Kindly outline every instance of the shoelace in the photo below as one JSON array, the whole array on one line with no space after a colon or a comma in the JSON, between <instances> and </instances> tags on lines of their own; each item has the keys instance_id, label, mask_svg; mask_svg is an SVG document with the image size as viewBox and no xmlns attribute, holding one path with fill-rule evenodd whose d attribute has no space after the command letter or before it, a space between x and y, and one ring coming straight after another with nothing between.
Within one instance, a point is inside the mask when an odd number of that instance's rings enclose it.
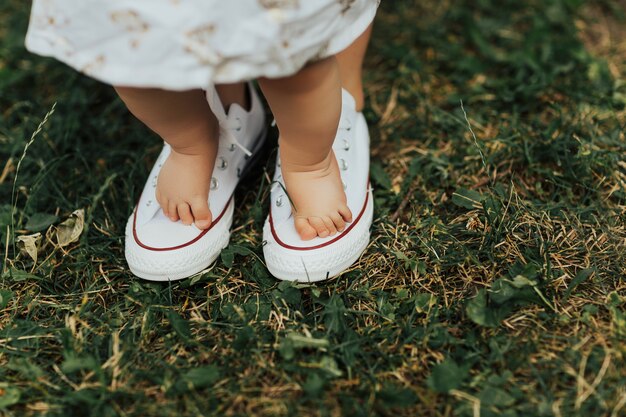
<instances>
[{"instance_id":1,"label":"shoelace","mask_svg":"<svg viewBox=\"0 0 626 417\"><path fill-rule=\"evenodd\" d=\"M246 156L246 160L252 156L252 152L240 143L234 133L240 131L242 127L241 119L237 118L231 119L224 115L222 118L218 117L218 120L220 128L220 140L224 139L230 143L229 151L233 151L238 147ZM218 152L217 160L220 163L216 166L221 170L225 170L229 164L229 158L224 154L223 147ZM210 189L215 191L219 186L219 181L215 174L211 177L210 184ZM241 172L239 166L237 169L237 176L239 176Z\"/></svg>"},{"instance_id":2,"label":"shoelace","mask_svg":"<svg viewBox=\"0 0 626 417\"><path fill-rule=\"evenodd\" d=\"M225 111L218 95L214 88L209 90L206 96L210 107L218 120L220 128L220 138L224 135L225 139L233 145L237 147L245 153L247 157L252 157L252 152L242 145L232 131L240 131L242 127L241 120L238 118L230 119Z\"/></svg>"},{"instance_id":3,"label":"shoelace","mask_svg":"<svg viewBox=\"0 0 626 417\"><path fill-rule=\"evenodd\" d=\"M252 152L249 150L238 141L233 131L240 131L242 127L240 119L238 118L232 120L227 118L223 120L219 120L220 130L220 135L224 135L224 136L229 142L237 147L245 153L248 157L252 157Z\"/></svg>"}]
</instances>

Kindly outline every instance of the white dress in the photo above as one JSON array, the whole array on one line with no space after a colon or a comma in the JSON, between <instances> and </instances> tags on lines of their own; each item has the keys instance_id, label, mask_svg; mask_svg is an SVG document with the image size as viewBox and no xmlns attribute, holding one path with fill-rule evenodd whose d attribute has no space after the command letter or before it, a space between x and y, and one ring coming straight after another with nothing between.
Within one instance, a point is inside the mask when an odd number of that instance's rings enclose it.
<instances>
[{"instance_id":1,"label":"white dress","mask_svg":"<svg viewBox=\"0 0 626 417\"><path fill-rule=\"evenodd\" d=\"M90 76L113 85L141 87L155 87L173 90L204 88L213 83L229 83L262 77L280 77L294 74L307 63L340 52L353 42L372 22L380 0L34 0L26 42L26 48L37 54L53 57Z\"/></svg>"}]
</instances>

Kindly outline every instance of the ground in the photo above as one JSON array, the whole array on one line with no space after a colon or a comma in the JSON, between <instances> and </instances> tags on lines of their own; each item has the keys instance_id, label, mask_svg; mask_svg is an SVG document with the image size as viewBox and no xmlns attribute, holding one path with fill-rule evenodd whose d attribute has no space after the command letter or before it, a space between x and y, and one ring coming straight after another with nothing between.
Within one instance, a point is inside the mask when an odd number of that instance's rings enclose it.
<instances>
[{"instance_id":1,"label":"ground","mask_svg":"<svg viewBox=\"0 0 626 417\"><path fill-rule=\"evenodd\" d=\"M237 193L237 211L231 244L208 272L171 285L142 282L128 273L123 256L124 226L161 146L159 140L130 117L111 89L50 60L28 54L23 47L29 4L19 0L0 3L0 231L3 265L0 289L0 416L200 416L626 416L626 5L625 1L537 0L383 1L366 64L367 114L372 136L372 176L376 208L371 244L359 262L341 277L315 286L279 283L270 276L262 261L262 224L267 211L273 140L266 159Z\"/></svg>"}]
</instances>

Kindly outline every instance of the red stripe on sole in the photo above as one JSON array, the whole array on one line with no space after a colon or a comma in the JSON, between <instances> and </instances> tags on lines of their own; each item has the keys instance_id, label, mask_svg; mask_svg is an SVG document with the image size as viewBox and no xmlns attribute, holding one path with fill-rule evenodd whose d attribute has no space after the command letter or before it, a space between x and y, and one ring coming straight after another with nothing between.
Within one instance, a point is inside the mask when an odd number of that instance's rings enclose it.
<instances>
[{"instance_id":1,"label":"red stripe on sole","mask_svg":"<svg viewBox=\"0 0 626 417\"><path fill-rule=\"evenodd\" d=\"M136 229L137 207L135 209L133 216L133 234L135 242L141 247L148 250L155 251L170 251L180 249L188 246L196 242L209 232L222 218L231 202L233 196L231 196L224 208L220 214L217 218L213 220L209 228L205 229L197 236L193 239L183 244L171 247L158 248L149 246L142 243L139 239Z\"/></svg>"},{"instance_id":2,"label":"red stripe on sole","mask_svg":"<svg viewBox=\"0 0 626 417\"><path fill-rule=\"evenodd\" d=\"M362 217L366 209L369 198L369 192L367 191L365 200L362 208L359 214L355 220L351 223L345 231L338 236L327 242L313 246L305 247L301 247L289 245L281 241L277 234L275 230L271 213L271 208L269 215L269 221L272 235L277 243L281 246L288 249L302 251L318 249L329 245L341 239L347 235L354 227L359 221ZM368 183L368 190L369 190L369 181Z\"/></svg>"}]
</instances>

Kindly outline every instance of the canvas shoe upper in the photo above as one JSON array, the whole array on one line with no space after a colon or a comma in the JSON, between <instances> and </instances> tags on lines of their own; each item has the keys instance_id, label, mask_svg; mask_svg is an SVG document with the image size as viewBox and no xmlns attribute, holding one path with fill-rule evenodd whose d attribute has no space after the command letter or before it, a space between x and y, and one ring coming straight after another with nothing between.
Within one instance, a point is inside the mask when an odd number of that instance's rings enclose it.
<instances>
[{"instance_id":1,"label":"canvas shoe upper","mask_svg":"<svg viewBox=\"0 0 626 417\"><path fill-rule=\"evenodd\" d=\"M207 91L207 100L220 124L220 132L218 152L210 186L209 199L209 206L213 216L212 224L205 230L198 229L195 225L184 225L182 221L172 222L162 211L156 199L155 192L159 173L172 148L166 144L151 171L135 209L127 223L126 230L125 255L131 271L138 277L155 281L175 280L185 278L203 270L215 260L222 249L228 245L234 209L234 191L240 178L251 165L254 157L259 153L266 136L265 113L259 98L253 86L249 85L251 104L249 112L236 104L232 104L227 114L215 89Z\"/></svg>"},{"instance_id":2,"label":"canvas shoe upper","mask_svg":"<svg viewBox=\"0 0 626 417\"><path fill-rule=\"evenodd\" d=\"M290 203L285 191L280 166L280 158L278 154L271 195L270 213L265 223L263 232L264 242L264 255L268 269L276 277L283 280L306 282L320 281L337 275L351 266L361 255L369 243L370 229L373 217L373 200L369 182L369 136L367 124L363 115L355 110L355 101L347 91L343 89L342 98L342 110L338 132L332 146L338 163L348 205L353 215L353 221L347 225L344 231L332 236L305 241L301 240L295 228Z\"/></svg>"}]
</instances>

